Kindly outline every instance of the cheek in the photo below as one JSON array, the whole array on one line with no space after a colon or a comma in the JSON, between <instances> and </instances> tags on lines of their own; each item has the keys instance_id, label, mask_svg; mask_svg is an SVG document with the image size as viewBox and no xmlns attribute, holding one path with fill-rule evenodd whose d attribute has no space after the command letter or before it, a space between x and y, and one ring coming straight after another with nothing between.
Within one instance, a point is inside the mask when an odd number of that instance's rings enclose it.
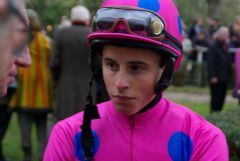
<instances>
[{"instance_id":1,"label":"cheek","mask_svg":"<svg viewBox=\"0 0 240 161\"><path fill-rule=\"evenodd\" d=\"M137 108L141 108L147 105L153 98L155 94L154 93L154 87L155 86L146 84L143 86L144 85L136 87L139 90L136 90L135 96L137 96L137 100L136 104L137 102L136 106Z\"/></svg>"},{"instance_id":2,"label":"cheek","mask_svg":"<svg viewBox=\"0 0 240 161\"><path fill-rule=\"evenodd\" d=\"M105 84L106 87L108 92L110 92L108 91L112 88L113 80L113 79L110 74L106 69L105 70L103 66L103 77Z\"/></svg>"},{"instance_id":3,"label":"cheek","mask_svg":"<svg viewBox=\"0 0 240 161\"><path fill-rule=\"evenodd\" d=\"M15 59L10 52L3 52L5 53L1 53L0 60L0 77L4 77L8 72L13 64L14 64L14 59Z\"/></svg>"},{"instance_id":4,"label":"cheek","mask_svg":"<svg viewBox=\"0 0 240 161\"><path fill-rule=\"evenodd\" d=\"M148 104L149 99L151 99L154 94L155 80L151 79L153 80L146 79L148 80L137 80L132 83L132 88L134 92L140 100L140 102L145 104L147 102Z\"/></svg>"},{"instance_id":5,"label":"cheek","mask_svg":"<svg viewBox=\"0 0 240 161\"><path fill-rule=\"evenodd\" d=\"M150 95L154 94L155 81L150 81L152 82L145 82L140 84L139 82L139 84L135 82L134 84L138 86L134 87L136 88L137 91L138 89L138 94L140 94L143 98L145 97L152 96Z\"/></svg>"},{"instance_id":6,"label":"cheek","mask_svg":"<svg viewBox=\"0 0 240 161\"><path fill-rule=\"evenodd\" d=\"M159 71L154 72L156 71L149 73L144 76L143 79L139 79L138 81L134 82L135 83L133 84L138 83L138 88L142 90L143 91L153 92L154 90L154 88L161 76L161 74L159 74Z\"/></svg>"},{"instance_id":7,"label":"cheek","mask_svg":"<svg viewBox=\"0 0 240 161\"><path fill-rule=\"evenodd\" d=\"M8 85L7 83L7 79L6 74L4 74L0 76L0 97L4 96L6 94Z\"/></svg>"},{"instance_id":8,"label":"cheek","mask_svg":"<svg viewBox=\"0 0 240 161\"><path fill-rule=\"evenodd\" d=\"M6 95L7 93L7 86L5 85L2 86L0 81L0 97L2 97Z\"/></svg>"},{"instance_id":9,"label":"cheek","mask_svg":"<svg viewBox=\"0 0 240 161\"><path fill-rule=\"evenodd\" d=\"M153 72L156 74L146 75L145 79L140 79L136 81L135 80L133 84L132 84L137 92L136 94L140 96L139 97L143 100L147 100L151 99L154 94L154 89L159 79L159 77L160 77L158 72Z\"/></svg>"}]
</instances>

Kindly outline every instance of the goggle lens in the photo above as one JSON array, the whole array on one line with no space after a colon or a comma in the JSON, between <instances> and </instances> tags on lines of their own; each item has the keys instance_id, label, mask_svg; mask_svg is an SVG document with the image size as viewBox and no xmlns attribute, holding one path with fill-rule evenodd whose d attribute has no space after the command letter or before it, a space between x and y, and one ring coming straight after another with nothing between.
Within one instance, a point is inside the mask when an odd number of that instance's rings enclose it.
<instances>
[{"instance_id":1,"label":"goggle lens","mask_svg":"<svg viewBox=\"0 0 240 161\"><path fill-rule=\"evenodd\" d=\"M94 21L93 19L92 31L107 31L112 29L118 20L122 20L126 21L129 28L130 28L130 32L131 32L135 34L144 34L141 36L155 37L159 37L161 34L164 28L164 23L161 18L150 12L149 11L137 10L121 9L103 8L98 11L95 16ZM153 26L152 25L155 24L159 24L158 28L154 27L157 25Z\"/></svg>"},{"instance_id":2,"label":"goggle lens","mask_svg":"<svg viewBox=\"0 0 240 161\"><path fill-rule=\"evenodd\" d=\"M108 33L116 32L117 29L118 31L117 25L120 21L124 22L126 28L124 30L128 33L146 37L154 39L158 41L162 41L163 39L166 43L169 39L171 41L170 44L174 44L175 46L181 50L182 50L182 46L180 42L165 30L165 24L163 20L160 16L153 12L146 10L136 10L132 8L106 8L108 7L99 9L93 19L93 24L92 22L91 30L94 32L110 32Z\"/></svg>"}]
</instances>

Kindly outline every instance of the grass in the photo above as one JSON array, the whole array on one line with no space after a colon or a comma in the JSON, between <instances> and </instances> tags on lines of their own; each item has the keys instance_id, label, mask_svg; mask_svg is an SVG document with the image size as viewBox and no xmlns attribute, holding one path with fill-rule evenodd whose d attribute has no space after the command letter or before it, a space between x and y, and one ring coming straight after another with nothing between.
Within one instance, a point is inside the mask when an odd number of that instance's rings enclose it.
<instances>
[{"instance_id":1,"label":"grass","mask_svg":"<svg viewBox=\"0 0 240 161\"><path fill-rule=\"evenodd\" d=\"M6 156L10 158L13 161L20 161L22 158L22 153L20 143L20 135L19 126L18 126L16 114L14 113L12 116L8 131L7 132L3 145ZM181 99L175 98L177 99L171 100L186 106L198 113L204 117L208 116L209 112L209 102L203 101L198 102L185 99ZM192 93L197 94L195 93L207 95L209 91L207 87L203 88L194 87L190 86L186 87L173 87L173 86L169 88L168 87L167 91L172 92L181 92ZM35 128L33 128L32 140L33 150L33 161L37 161L37 146ZM235 102L226 102L224 108L224 110L226 110L237 105L236 104ZM232 91L229 91L229 95L230 93Z\"/></svg>"},{"instance_id":2,"label":"grass","mask_svg":"<svg viewBox=\"0 0 240 161\"><path fill-rule=\"evenodd\" d=\"M173 100L176 102L185 106L186 106L197 113L204 117L207 117L209 115L210 111L209 103L207 102L198 102L183 100ZM236 106L236 103L228 102L226 103L225 104L223 110L227 110L228 109Z\"/></svg>"},{"instance_id":3,"label":"grass","mask_svg":"<svg viewBox=\"0 0 240 161\"><path fill-rule=\"evenodd\" d=\"M15 112L14 114L13 112L9 127L4 139L3 146L4 154L12 161L21 161L21 160L23 156L21 148L20 137L20 131L17 120L17 116ZM37 161L37 152L36 139L36 135L35 128L33 125L32 135L32 139L31 137L33 148L33 161Z\"/></svg>"},{"instance_id":4,"label":"grass","mask_svg":"<svg viewBox=\"0 0 240 161\"><path fill-rule=\"evenodd\" d=\"M194 111L204 117L208 116L210 112L209 101L196 101L190 100L186 98L176 98L174 99L170 99L173 101L183 105L186 106ZM186 86L182 87L174 86L170 86L167 90L167 92L172 92L181 93L184 91L185 93L194 94L194 95L196 94L200 96L202 95L209 96L209 90L208 86L203 87L205 88L201 88L194 86ZM225 101L225 103L223 109L224 110L237 106L237 100L233 100L235 101ZM227 95L231 97L231 89L229 89Z\"/></svg>"},{"instance_id":5,"label":"grass","mask_svg":"<svg viewBox=\"0 0 240 161\"><path fill-rule=\"evenodd\" d=\"M167 91L172 92L178 92L193 93L204 94L208 94L209 92L209 88L206 86L202 88L200 88L196 86L180 86L182 87L178 86L169 86L167 89Z\"/></svg>"}]
</instances>

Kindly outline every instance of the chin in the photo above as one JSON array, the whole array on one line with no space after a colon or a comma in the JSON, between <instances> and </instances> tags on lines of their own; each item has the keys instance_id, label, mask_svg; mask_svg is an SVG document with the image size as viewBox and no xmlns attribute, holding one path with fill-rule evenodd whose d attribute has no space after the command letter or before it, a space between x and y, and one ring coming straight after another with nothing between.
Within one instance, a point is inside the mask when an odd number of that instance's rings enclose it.
<instances>
[{"instance_id":1,"label":"chin","mask_svg":"<svg viewBox=\"0 0 240 161\"><path fill-rule=\"evenodd\" d=\"M0 87L0 97L2 97L6 95L7 93L7 87Z\"/></svg>"},{"instance_id":2,"label":"chin","mask_svg":"<svg viewBox=\"0 0 240 161\"><path fill-rule=\"evenodd\" d=\"M128 116L136 114L138 111L130 110L132 109L134 108L127 106L129 107L124 106L126 107L123 107L119 106L121 107L117 106L115 108L117 112L121 113L126 116Z\"/></svg>"}]
</instances>

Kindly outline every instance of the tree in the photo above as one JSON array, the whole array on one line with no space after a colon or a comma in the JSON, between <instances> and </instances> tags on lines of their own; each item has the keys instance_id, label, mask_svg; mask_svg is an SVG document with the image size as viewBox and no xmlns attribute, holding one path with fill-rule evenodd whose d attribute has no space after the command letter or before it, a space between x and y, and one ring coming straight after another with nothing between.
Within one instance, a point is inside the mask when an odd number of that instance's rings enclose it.
<instances>
[{"instance_id":1,"label":"tree","mask_svg":"<svg viewBox=\"0 0 240 161\"><path fill-rule=\"evenodd\" d=\"M231 22L232 22L234 18L238 15L240 15L240 0L233 0L229 1L221 0L173 0L177 3L176 4L180 11L181 16L186 24L188 25L192 24L193 20L199 17L200 17L204 20L208 17L219 17L222 25L227 25Z\"/></svg>"},{"instance_id":2,"label":"tree","mask_svg":"<svg viewBox=\"0 0 240 161\"><path fill-rule=\"evenodd\" d=\"M104 0L84 0L84 5L88 8L89 8L90 11L92 15L93 15L100 6L103 1Z\"/></svg>"},{"instance_id":3,"label":"tree","mask_svg":"<svg viewBox=\"0 0 240 161\"><path fill-rule=\"evenodd\" d=\"M173 0L176 4L180 11L181 16L186 24L190 25L196 18L200 17L204 20L208 16L214 17L216 16L221 18L222 24L226 25L230 23L239 13L240 16L240 0L233 0L229 1L221 0ZM103 0L32 0L28 7L35 10L39 13L41 21L44 27L51 24L54 28L58 24L62 15L70 16L70 11L73 6L78 4L82 4L89 8L92 16L99 7ZM233 10L235 12L229 12Z\"/></svg>"},{"instance_id":4,"label":"tree","mask_svg":"<svg viewBox=\"0 0 240 161\"><path fill-rule=\"evenodd\" d=\"M221 0L206 0L208 8L208 14L210 17L214 17L218 16L219 18L220 11L219 13L219 8L221 4Z\"/></svg>"},{"instance_id":5,"label":"tree","mask_svg":"<svg viewBox=\"0 0 240 161\"><path fill-rule=\"evenodd\" d=\"M61 16L65 15L69 16L70 15L70 11L73 6L78 4L78 0L66 0L68 1L62 0L31 0L31 2L28 7L34 9L39 15L43 27L46 27L47 25L51 25L54 27L59 23Z\"/></svg>"}]
</instances>

